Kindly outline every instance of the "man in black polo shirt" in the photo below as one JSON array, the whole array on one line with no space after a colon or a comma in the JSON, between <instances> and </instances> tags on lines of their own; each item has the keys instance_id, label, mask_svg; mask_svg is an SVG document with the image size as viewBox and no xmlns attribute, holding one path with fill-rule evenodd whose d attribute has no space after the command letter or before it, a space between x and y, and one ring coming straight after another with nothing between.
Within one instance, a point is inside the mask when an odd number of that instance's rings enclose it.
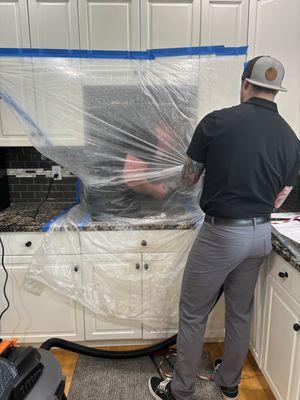
<instances>
[{"instance_id":1,"label":"man in black polo shirt","mask_svg":"<svg viewBox=\"0 0 300 400\"><path fill-rule=\"evenodd\" d=\"M270 215L276 208L280 207L292 189L299 171L300 151L299 140L286 122L279 114L274 99L278 91L287 91L281 86L284 75L284 68L280 62L268 56L262 56L251 60L247 65L242 76L241 105L213 112L205 117L197 127L187 152L187 158L183 171L183 183L188 186L196 183L205 168L204 186L200 204L207 216L190 252L183 279L180 302L180 319L177 346L177 359L173 380L164 380L154 377L149 380L149 389L153 398L167 400L192 400L195 382L201 360L203 339L208 315L216 301L220 288L224 285L226 304L226 332L223 360L217 360L215 380L220 387L224 399L237 399L243 363L248 351L254 291L261 264L271 251L271 232Z\"/></svg>"}]
</instances>

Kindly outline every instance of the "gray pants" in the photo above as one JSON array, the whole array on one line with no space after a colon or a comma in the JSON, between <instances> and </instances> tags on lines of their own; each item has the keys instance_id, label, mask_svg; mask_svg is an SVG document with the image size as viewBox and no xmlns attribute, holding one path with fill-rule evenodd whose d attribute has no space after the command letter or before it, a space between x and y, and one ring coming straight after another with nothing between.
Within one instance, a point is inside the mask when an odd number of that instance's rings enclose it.
<instances>
[{"instance_id":1,"label":"gray pants","mask_svg":"<svg viewBox=\"0 0 300 400\"><path fill-rule=\"evenodd\" d=\"M189 255L182 282L179 312L180 322L177 343L177 359L171 389L172 393L176 400L192 400L195 382L201 360L203 341L208 316L217 298L220 288L224 284L226 311L225 324L226 334L225 338L223 362L216 376L216 384L231 387L239 384L241 377L243 363L248 352L253 305L253 298L260 267L264 259L271 251L271 224L267 223L254 226L238 227L214 225L204 222Z\"/></svg>"}]
</instances>

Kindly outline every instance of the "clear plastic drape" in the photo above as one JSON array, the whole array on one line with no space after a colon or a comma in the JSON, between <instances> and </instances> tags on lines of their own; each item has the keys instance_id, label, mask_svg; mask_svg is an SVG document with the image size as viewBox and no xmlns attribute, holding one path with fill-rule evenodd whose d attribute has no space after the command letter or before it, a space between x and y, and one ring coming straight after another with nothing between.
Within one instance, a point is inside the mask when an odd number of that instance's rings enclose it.
<instances>
[{"instance_id":1,"label":"clear plastic drape","mask_svg":"<svg viewBox=\"0 0 300 400\"><path fill-rule=\"evenodd\" d=\"M199 207L202 181L192 187L184 187L181 182L181 173L185 159L185 153L200 117L216 108L238 103L240 77L245 56L190 56L143 60L123 60L55 58L0 57L0 95L6 107L10 108L20 120L32 143L41 153L66 168L79 178L80 202L62 215L51 224L40 248L34 256L26 278L27 289L36 294L40 293L44 284L74 299L97 314L138 321L156 327L164 320L170 326L176 327L178 315L178 301L182 274L190 247L203 220L203 214Z\"/></svg>"}]
</instances>

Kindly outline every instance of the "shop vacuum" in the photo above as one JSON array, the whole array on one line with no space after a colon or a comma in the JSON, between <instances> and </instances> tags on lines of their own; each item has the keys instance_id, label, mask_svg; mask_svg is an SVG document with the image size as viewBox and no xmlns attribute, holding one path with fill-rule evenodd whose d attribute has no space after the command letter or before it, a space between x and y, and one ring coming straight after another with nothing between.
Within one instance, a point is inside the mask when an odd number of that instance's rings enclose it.
<instances>
[{"instance_id":1,"label":"shop vacuum","mask_svg":"<svg viewBox=\"0 0 300 400\"><path fill-rule=\"evenodd\" d=\"M16 347L16 340L7 340L0 343L0 400L66 400L67 398L64 393L65 385L65 378L62 374L60 365L54 356L48 351L44 349L37 349L30 346L22 347Z\"/></svg>"}]
</instances>

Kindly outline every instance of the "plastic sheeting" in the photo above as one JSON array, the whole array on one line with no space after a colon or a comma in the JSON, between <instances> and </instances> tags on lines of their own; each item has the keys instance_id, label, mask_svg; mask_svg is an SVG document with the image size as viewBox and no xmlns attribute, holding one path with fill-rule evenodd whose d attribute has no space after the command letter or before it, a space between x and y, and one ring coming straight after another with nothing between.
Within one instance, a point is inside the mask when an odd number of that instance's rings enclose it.
<instances>
[{"instance_id":1,"label":"plastic sheeting","mask_svg":"<svg viewBox=\"0 0 300 400\"><path fill-rule=\"evenodd\" d=\"M41 153L66 168L79 178L81 202L62 215L51 224L43 242L34 257L26 278L27 289L39 295L45 285L79 302L93 312L101 315L138 321L159 329L164 320L164 326L176 328L178 316L178 300L182 275L189 249L203 220L203 214L199 207L202 183L188 188L181 184L181 175L186 150L199 119L212 109L238 102L240 76L243 68L244 56L188 56L147 60L124 60L59 58L0 57L0 95L6 105L20 120L32 143Z\"/></svg>"}]
</instances>

